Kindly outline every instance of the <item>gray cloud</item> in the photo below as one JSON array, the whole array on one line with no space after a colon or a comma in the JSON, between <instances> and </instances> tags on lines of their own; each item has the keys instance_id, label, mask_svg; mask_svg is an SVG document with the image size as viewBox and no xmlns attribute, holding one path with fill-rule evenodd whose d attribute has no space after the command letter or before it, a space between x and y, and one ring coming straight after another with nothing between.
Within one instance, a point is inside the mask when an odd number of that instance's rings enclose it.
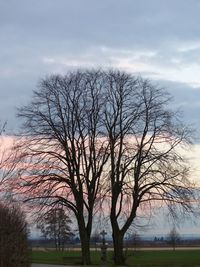
<instances>
[{"instance_id":1,"label":"gray cloud","mask_svg":"<svg viewBox=\"0 0 200 267\"><path fill-rule=\"evenodd\" d=\"M199 117L200 109L200 79L198 78L200 70L200 0L194 0L187 1L179 0L95 0L0 0L0 121L8 120L8 131L17 130L19 123L15 116L17 107L28 103L31 97L32 91L37 85L39 79L51 73L63 73L73 68L84 67L116 67L127 70L132 73L151 79L160 86L165 87L174 97L171 107L176 108L180 107L183 111L185 121L189 124L193 124L199 135L200 131L200 121Z\"/></svg>"},{"instance_id":2,"label":"gray cloud","mask_svg":"<svg viewBox=\"0 0 200 267\"><path fill-rule=\"evenodd\" d=\"M177 0L162 1L158 0L104 0L100 1L88 0L75 0L71 1L65 0L44 0L40 1L28 0L9 0L0 2L0 89L1 100L0 110L2 119L7 118L12 126L18 123L14 118L15 107L28 100L32 90L36 85L39 78L53 72L63 73L72 68L83 67L117 67L158 80L160 84L167 84L167 88L175 95L176 102L182 105L187 116L192 116L196 121L199 108L197 99L199 95L198 90L194 89L189 85L173 78L168 74L168 81L162 81L165 69L179 71L193 64L200 65L200 37L199 18L200 4L198 0L185 1Z\"/></svg>"},{"instance_id":3,"label":"gray cloud","mask_svg":"<svg viewBox=\"0 0 200 267\"><path fill-rule=\"evenodd\" d=\"M88 0L84 1L78 0L71 1L61 0L56 1L52 0L35 1L31 0L27 1L23 0L15 1L8 0L1 3L1 18L0 22L5 31L10 31L15 30L20 34L19 38L24 37L31 40L48 41L52 42L56 38L58 43L63 40L67 40L74 45L76 42L77 47L89 43L94 45L98 44L115 47L138 48L160 47L160 44L166 46L166 40L178 40L182 41L187 39L198 40L200 31L198 24L200 7L198 1L192 0L189 2L178 0L162 1L156 0L146 1L142 0L138 1L134 0L106 0L98 1ZM77 43L79 39L80 43Z\"/></svg>"},{"instance_id":4,"label":"gray cloud","mask_svg":"<svg viewBox=\"0 0 200 267\"><path fill-rule=\"evenodd\" d=\"M183 117L187 123L188 125L192 125L197 130L197 134L198 136L200 132L200 120L199 116L200 106L200 88L194 88L187 84L176 82L174 82L161 80L157 82L160 84L158 85L162 86L173 96L172 103L171 103L173 108L178 109L183 112ZM198 140L199 141L200 141L199 137L197 136Z\"/></svg>"}]
</instances>

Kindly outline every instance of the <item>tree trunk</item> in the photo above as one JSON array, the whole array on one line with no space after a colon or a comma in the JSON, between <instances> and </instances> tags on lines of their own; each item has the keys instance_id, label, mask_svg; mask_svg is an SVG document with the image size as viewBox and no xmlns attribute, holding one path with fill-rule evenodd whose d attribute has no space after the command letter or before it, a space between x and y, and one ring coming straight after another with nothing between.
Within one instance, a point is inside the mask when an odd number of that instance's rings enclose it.
<instances>
[{"instance_id":1,"label":"tree trunk","mask_svg":"<svg viewBox=\"0 0 200 267\"><path fill-rule=\"evenodd\" d=\"M86 229L83 231L82 229L82 233L80 230L80 236L81 246L82 260L82 264L85 265L89 265L91 264L90 251L90 244L89 239L87 235Z\"/></svg>"},{"instance_id":2,"label":"tree trunk","mask_svg":"<svg viewBox=\"0 0 200 267\"><path fill-rule=\"evenodd\" d=\"M87 232L87 228L85 227L85 223L84 219L83 214L79 213L78 216L77 220L78 222L79 232L81 244L82 263L84 265L89 265L91 264L90 249L90 233Z\"/></svg>"},{"instance_id":3,"label":"tree trunk","mask_svg":"<svg viewBox=\"0 0 200 267\"><path fill-rule=\"evenodd\" d=\"M117 265L124 265L125 263L125 259L123 251L123 236L120 232L119 230L116 234L116 232L113 232L112 236L113 238L114 254L114 263Z\"/></svg>"}]
</instances>

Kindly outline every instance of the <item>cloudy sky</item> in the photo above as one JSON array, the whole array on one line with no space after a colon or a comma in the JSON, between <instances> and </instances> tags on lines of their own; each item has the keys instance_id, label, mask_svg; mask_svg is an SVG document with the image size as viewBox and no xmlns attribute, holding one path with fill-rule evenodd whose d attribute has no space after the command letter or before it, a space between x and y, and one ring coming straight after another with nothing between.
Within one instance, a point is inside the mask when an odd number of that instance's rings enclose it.
<instances>
[{"instance_id":1,"label":"cloudy sky","mask_svg":"<svg viewBox=\"0 0 200 267\"><path fill-rule=\"evenodd\" d=\"M182 109L187 123L192 123L197 130L197 138L200 137L200 18L200 0L185 1L181 0L100 0L39 0L0 0L0 121L8 120L8 131L16 130L19 123L15 117L16 107L27 103L31 97L31 93L40 79L52 73L64 73L73 68L88 68L92 67L113 68L118 68L150 79L167 89L174 97L173 105ZM198 152L194 158L198 159ZM197 146L196 151L200 151Z\"/></svg>"},{"instance_id":2,"label":"cloudy sky","mask_svg":"<svg viewBox=\"0 0 200 267\"><path fill-rule=\"evenodd\" d=\"M181 108L187 121L195 124L198 130L200 105L200 10L200 0L185 1L179 0L170 0L166 1L156 0L70 0L43 0L39 1L31 0L0 0L0 104L1 120L8 120L9 129L15 129L18 123L15 118L15 109L22 104L26 104L31 95L32 90L36 87L38 80L51 73L65 73L68 69L84 67L116 67L154 80L171 92L174 97L174 104Z\"/></svg>"}]
</instances>

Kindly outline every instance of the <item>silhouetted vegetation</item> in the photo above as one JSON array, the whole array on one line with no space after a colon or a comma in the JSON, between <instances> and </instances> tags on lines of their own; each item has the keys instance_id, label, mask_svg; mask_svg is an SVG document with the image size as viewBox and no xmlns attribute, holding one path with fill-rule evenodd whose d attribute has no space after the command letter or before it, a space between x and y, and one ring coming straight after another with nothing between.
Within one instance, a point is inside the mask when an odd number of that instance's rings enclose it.
<instances>
[{"instance_id":1,"label":"silhouetted vegetation","mask_svg":"<svg viewBox=\"0 0 200 267\"><path fill-rule=\"evenodd\" d=\"M82 251L82 264L90 264L90 243L93 219L94 214L101 211L99 207L103 200L109 201L109 214L111 225L114 250L114 262L119 265L125 262L123 250L124 237L135 219L139 208L144 208L149 215L155 203L167 206L171 214L192 211L193 185L188 177L189 170L181 151L187 145L191 142L191 130L183 124L177 112L170 109L169 105L171 98L165 90L153 84L149 81L121 71L111 71L93 70L91 71L77 71L71 72L64 76L60 75L53 75L41 81L39 88L35 91L31 102L20 109L18 114L24 121L22 138L15 148L19 153L20 173L26 192L26 197L33 200L37 198L39 203L52 205L61 203L73 212L78 225Z\"/></svg>"},{"instance_id":2,"label":"silhouetted vegetation","mask_svg":"<svg viewBox=\"0 0 200 267\"><path fill-rule=\"evenodd\" d=\"M70 241L70 240L73 236L70 225L72 222L64 209L60 206L56 206L48 210L40 215L38 219L37 227L41 232L43 236L44 237L49 240L53 240L55 248L59 251L62 250L63 252L66 243Z\"/></svg>"},{"instance_id":3,"label":"silhouetted vegetation","mask_svg":"<svg viewBox=\"0 0 200 267\"><path fill-rule=\"evenodd\" d=\"M20 208L13 205L11 206L6 206L0 203L0 267L26 267L30 266L29 261L28 255L27 230L27 226L24 215Z\"/></svg>"}]
</instances>

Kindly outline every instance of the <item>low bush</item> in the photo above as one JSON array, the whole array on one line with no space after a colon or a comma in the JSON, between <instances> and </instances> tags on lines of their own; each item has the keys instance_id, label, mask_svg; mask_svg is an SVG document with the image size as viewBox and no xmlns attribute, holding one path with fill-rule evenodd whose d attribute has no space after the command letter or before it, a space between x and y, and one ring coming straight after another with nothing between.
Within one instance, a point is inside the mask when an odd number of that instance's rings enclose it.
<instances>
[{"instance_id":1,"label":"low bush","mask_svg":"<svg viewBox=\"0 0 200 267\"><path fill-rule=\"evenodd\" d=\"M0 267L30 267L28 256L27 229L27 224L25 220L25 217L23 213L20 208L14 205L10 206L5 206L7 205L0 204Z\"/></svg>"}]
</instances>

